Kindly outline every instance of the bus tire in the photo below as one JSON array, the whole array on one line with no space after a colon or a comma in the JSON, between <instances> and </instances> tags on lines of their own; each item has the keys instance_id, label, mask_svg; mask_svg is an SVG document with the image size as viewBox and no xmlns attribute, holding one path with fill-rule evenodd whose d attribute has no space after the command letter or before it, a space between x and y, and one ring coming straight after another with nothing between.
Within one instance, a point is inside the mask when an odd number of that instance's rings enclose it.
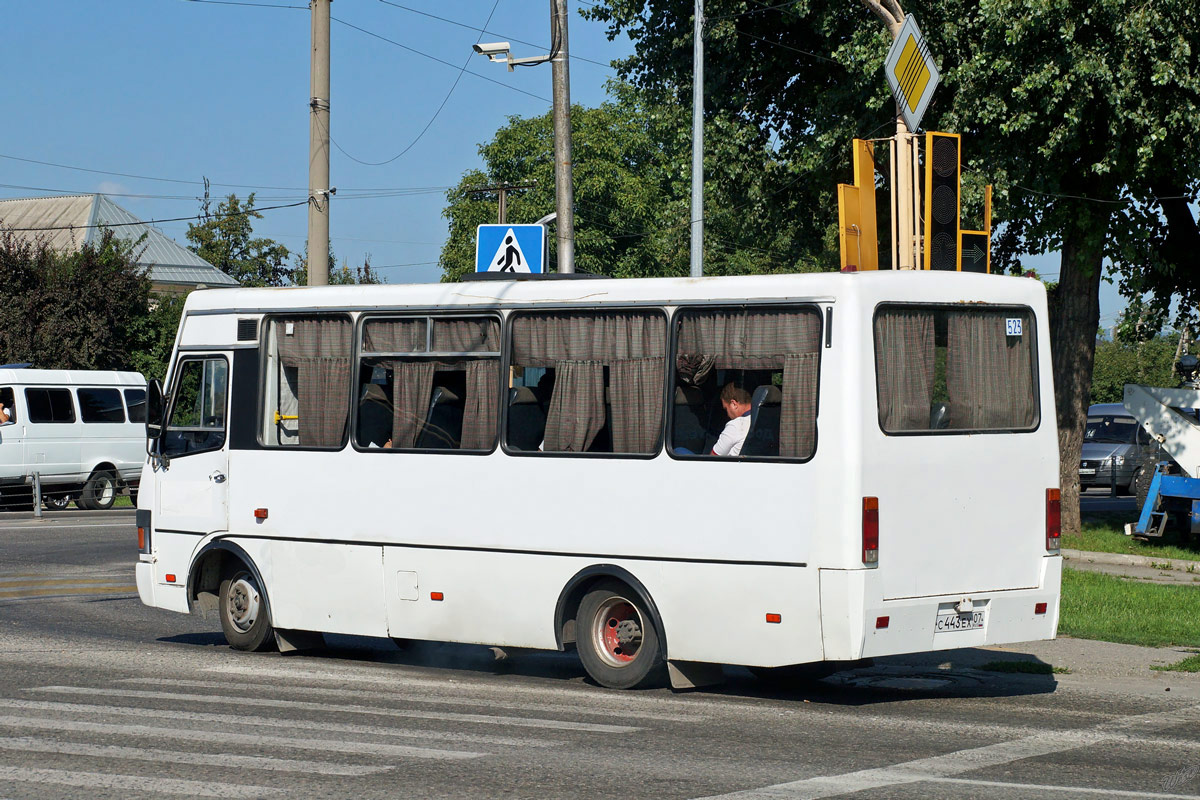
<instances>
[{"instance_id":1,"label":"bus tire","mask_svg":"<svg viewBox=\"0 0 1200 800\"><path fill-rule=\"evenodd\" d=\"M113 472L108 470L98 469L91 474L84 486L77 504L89 510L106 510L112 507L115 501L117 490L116 476Z\"/></svg>"},{"instance_id":2,"label":"bus tire","mask_svg":"<svg viewBox=\"0 0 1200 800\"><path fill-rule=\"evenodd\" d=\"M636 593L623 583L612 579L596 583L582 598L577 615L577 651L587 673L601 686L616 689L646 688L663 684L666 676L666 665L657 631L653 620Z\"/></svg>"},{"instance_id":3,"label":"bus tire","mask_svg":"<svg viewBox=\"0 0 1200 800\"><path fill-rule=\"evenodd\" d=\"M223 633L230 646L235 649L250 652L267 650L274 642L273 629L270 623L266 596L254 574L239 562L235 567L221 582L219 590L219 614Z\"/></svg>"}]
</instances>

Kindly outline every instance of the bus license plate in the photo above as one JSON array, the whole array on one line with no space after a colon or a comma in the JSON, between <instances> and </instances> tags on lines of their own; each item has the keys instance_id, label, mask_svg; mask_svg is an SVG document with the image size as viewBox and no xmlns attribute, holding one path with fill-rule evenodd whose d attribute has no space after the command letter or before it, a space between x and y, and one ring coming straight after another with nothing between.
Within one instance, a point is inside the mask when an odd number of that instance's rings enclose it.
<instances>
[{"instance_id":1,"label":"bus license plate","mask_svg":"<svg viewBox=\"0 0 1200 800\"><path fill-rule=\"evenodd\" d=\"M945 632L980 629L984 628L985 612L981 610L962 614L955 612L937 614L935 625L935 632Z\"/></svg>"}]
</instances>

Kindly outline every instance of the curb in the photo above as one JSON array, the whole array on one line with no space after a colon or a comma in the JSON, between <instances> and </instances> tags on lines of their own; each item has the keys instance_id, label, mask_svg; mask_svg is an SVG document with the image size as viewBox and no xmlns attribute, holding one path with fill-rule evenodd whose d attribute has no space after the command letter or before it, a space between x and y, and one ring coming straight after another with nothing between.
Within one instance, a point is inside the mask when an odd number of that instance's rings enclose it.
<instances>
[{"instance_id":1,"label":"curb","mask_svg":"<svg viewBox=\"0 0 1200 800\"><path fill-rule=\"evenodd\" d=\"M1066 559L1071 560L1086 561L1092 563L1125 566L1139 566L1167 571L1192 572L1200 574L1200 561L1189 561L1163 557L1159 559L1138 555L1085 551L1070 549L1061 549L1061 555Z\"/></svg>"}]
</instances>

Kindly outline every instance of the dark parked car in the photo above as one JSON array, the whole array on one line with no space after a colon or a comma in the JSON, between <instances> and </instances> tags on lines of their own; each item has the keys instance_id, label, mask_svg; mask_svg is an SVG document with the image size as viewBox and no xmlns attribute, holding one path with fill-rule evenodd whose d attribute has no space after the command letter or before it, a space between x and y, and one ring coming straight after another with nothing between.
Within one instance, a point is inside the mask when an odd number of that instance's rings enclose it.
<instances>
[{"instance_id":1,"label":"dark parked car","mask_svg":"<svg viewBox=\"0 0 1200 800\"><path fill-rule=\"evenodd\" d=\"M1118 493L1132 493L1139 469L1143 469L1143 462L1156 449L1145 431L1120 403L1090 405L1083 442L1079 474L1081 491L1091 487L1109 487L1115 482Z\"/></svg>"}]
</instances>

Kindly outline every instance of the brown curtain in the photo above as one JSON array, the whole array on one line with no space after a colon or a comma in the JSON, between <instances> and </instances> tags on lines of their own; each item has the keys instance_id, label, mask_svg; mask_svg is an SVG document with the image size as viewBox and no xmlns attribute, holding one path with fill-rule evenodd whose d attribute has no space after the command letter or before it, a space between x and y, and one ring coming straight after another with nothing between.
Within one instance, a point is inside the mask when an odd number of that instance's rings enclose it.
<instances>
[{"instance_id":1,"label":"brown curtain","mask_svg":"<svg viewBox=\"0 0 1200 800\"><path fill-rule=\"evenodd\" d=\"M435 319L433 323L433 351L442 353L465 352L499 352L499 322L493 319L439 320Z\"/></svg>"},{"instance_id":2,"label":"brown curtain","mask_svg":"<svg viewBox=\"0 0 1200 800\"><path fill-rule=\"evenodd\" d=\"M1031 357L1032 321L1027 315L1006 311L957 311L947 315L947 392L950 406L952 427L977 430L1030 427L1037 419ZM1010 317L1022 319L1023 336L1007 336L1006 321Z\"/></svg>"},{"instance_id":3,"label":"brown curtain","mask_svg":"<svg viewBox=\"0 0 1200 800\"><path fill-rule=\"evenodd\" d=\"M550 314L518 317L513 322L513 363L528 367L555 367L558 362L572 360L598 360L610 364L621 360L665 357L665 321L660 314L645 312L616 312L604 314Z\"/></svg>"},{"instance_id":4,"label":"brown curtain","mask_svg":"<svg viewBox=\"0 0 1200 800\"><path fill-rule=\"evenodd\" d=\"M364 325L363 334L363 351L385 353L410 353L427 352L427 322L425 318L416 319L367 321Z\"/></svg>"},{"instance_id":5,"label":"brown curtain","mask_svg":"<svg viewBox=\"0 0 1200 800\"><path fill-rule=\"evenodd\" d=\"M784 364L780 429L780 457L808 459L814 452L816 440L816 418L818 367L818 355L813 353L786 355Z\"/></svg>"},{"instance_id":6,"label":"brown curtain","mask_svg":"<svg viewBox=\"0 0 1200 800\"><path fill-rule=\"evenodd\" d=\"M564 360L556 363L557 376L546 420L544 452L585 452L605 423L603 361Z\"/></svg>"},{"instance_id":7,"label":"brown curtain","mask_svg":"<svg viewBox=\"0 0 1200 800\"><path fill-rule=\"evenodd\" d=\"M816 311L746 311L735 309L683 314L680 320L677 369L698 357L709 356L714 359L714 367L722 369L782 369L785 355L791 353L816 353L820 348L821 318Z\"/></svg>"},{"instance_id":8,"label":"brown curtain","mask_svg":"<svg viewBox=\"0 0 1200 800\"><path fill-rule=\"evenodd\" d=\"M343 318L278 319L275 323L277 349L282 366L297 369L297 435L299 446L328 448L340 446L348 422L350 401L349 383L350 369L351 322ZM290 335L285 332L289 324L293 327Z\"/></svg>"},{"instance_id":9,"label":"brown curtain","mask_svg":"<svg viewBox=\"0 0 1200 800\"><path fill-rule=\"evenodd\" d=\"M392 448L413 449L425 422L429 409L435 363L430 361L398 361L392 361L393 375L393 413Z\"/></svg>"},{"instance_id":10,"label":"brown curtain","mask_svg":"<svg viewBox=\"0 0 1200 800\"><path fill-rule=\"evenodd\" d=\"M491 449L495 443L498 406L497 397L499 389L499 362L493 359L467 362L466 367L466 393L461 442L462 449Z\"/></svg>"},{"instance_id":11,"label":"brown curtain","mask_svg":"<svg viewBox=\"0 0 1200 800\"><path fill-rule=\"evenodd\" d=\"M664 360L660 358L649 358L617 362L610 369L609 397L612 409L612 437L613 453L653 453L657 447L662 423Z\"/></svg>"},{"instance_id":12,"label":"brown curtain","mask_svg":"<svg viewBox=\"0 0 1200 800\"><path fill-rule=\"evenodd\" d=\"M885 431L929 430L934 378L935 357L934 312L905 309L889 309L879 312L874 327L875 351L880 422Z\"/></svg>"}]
</instances>

